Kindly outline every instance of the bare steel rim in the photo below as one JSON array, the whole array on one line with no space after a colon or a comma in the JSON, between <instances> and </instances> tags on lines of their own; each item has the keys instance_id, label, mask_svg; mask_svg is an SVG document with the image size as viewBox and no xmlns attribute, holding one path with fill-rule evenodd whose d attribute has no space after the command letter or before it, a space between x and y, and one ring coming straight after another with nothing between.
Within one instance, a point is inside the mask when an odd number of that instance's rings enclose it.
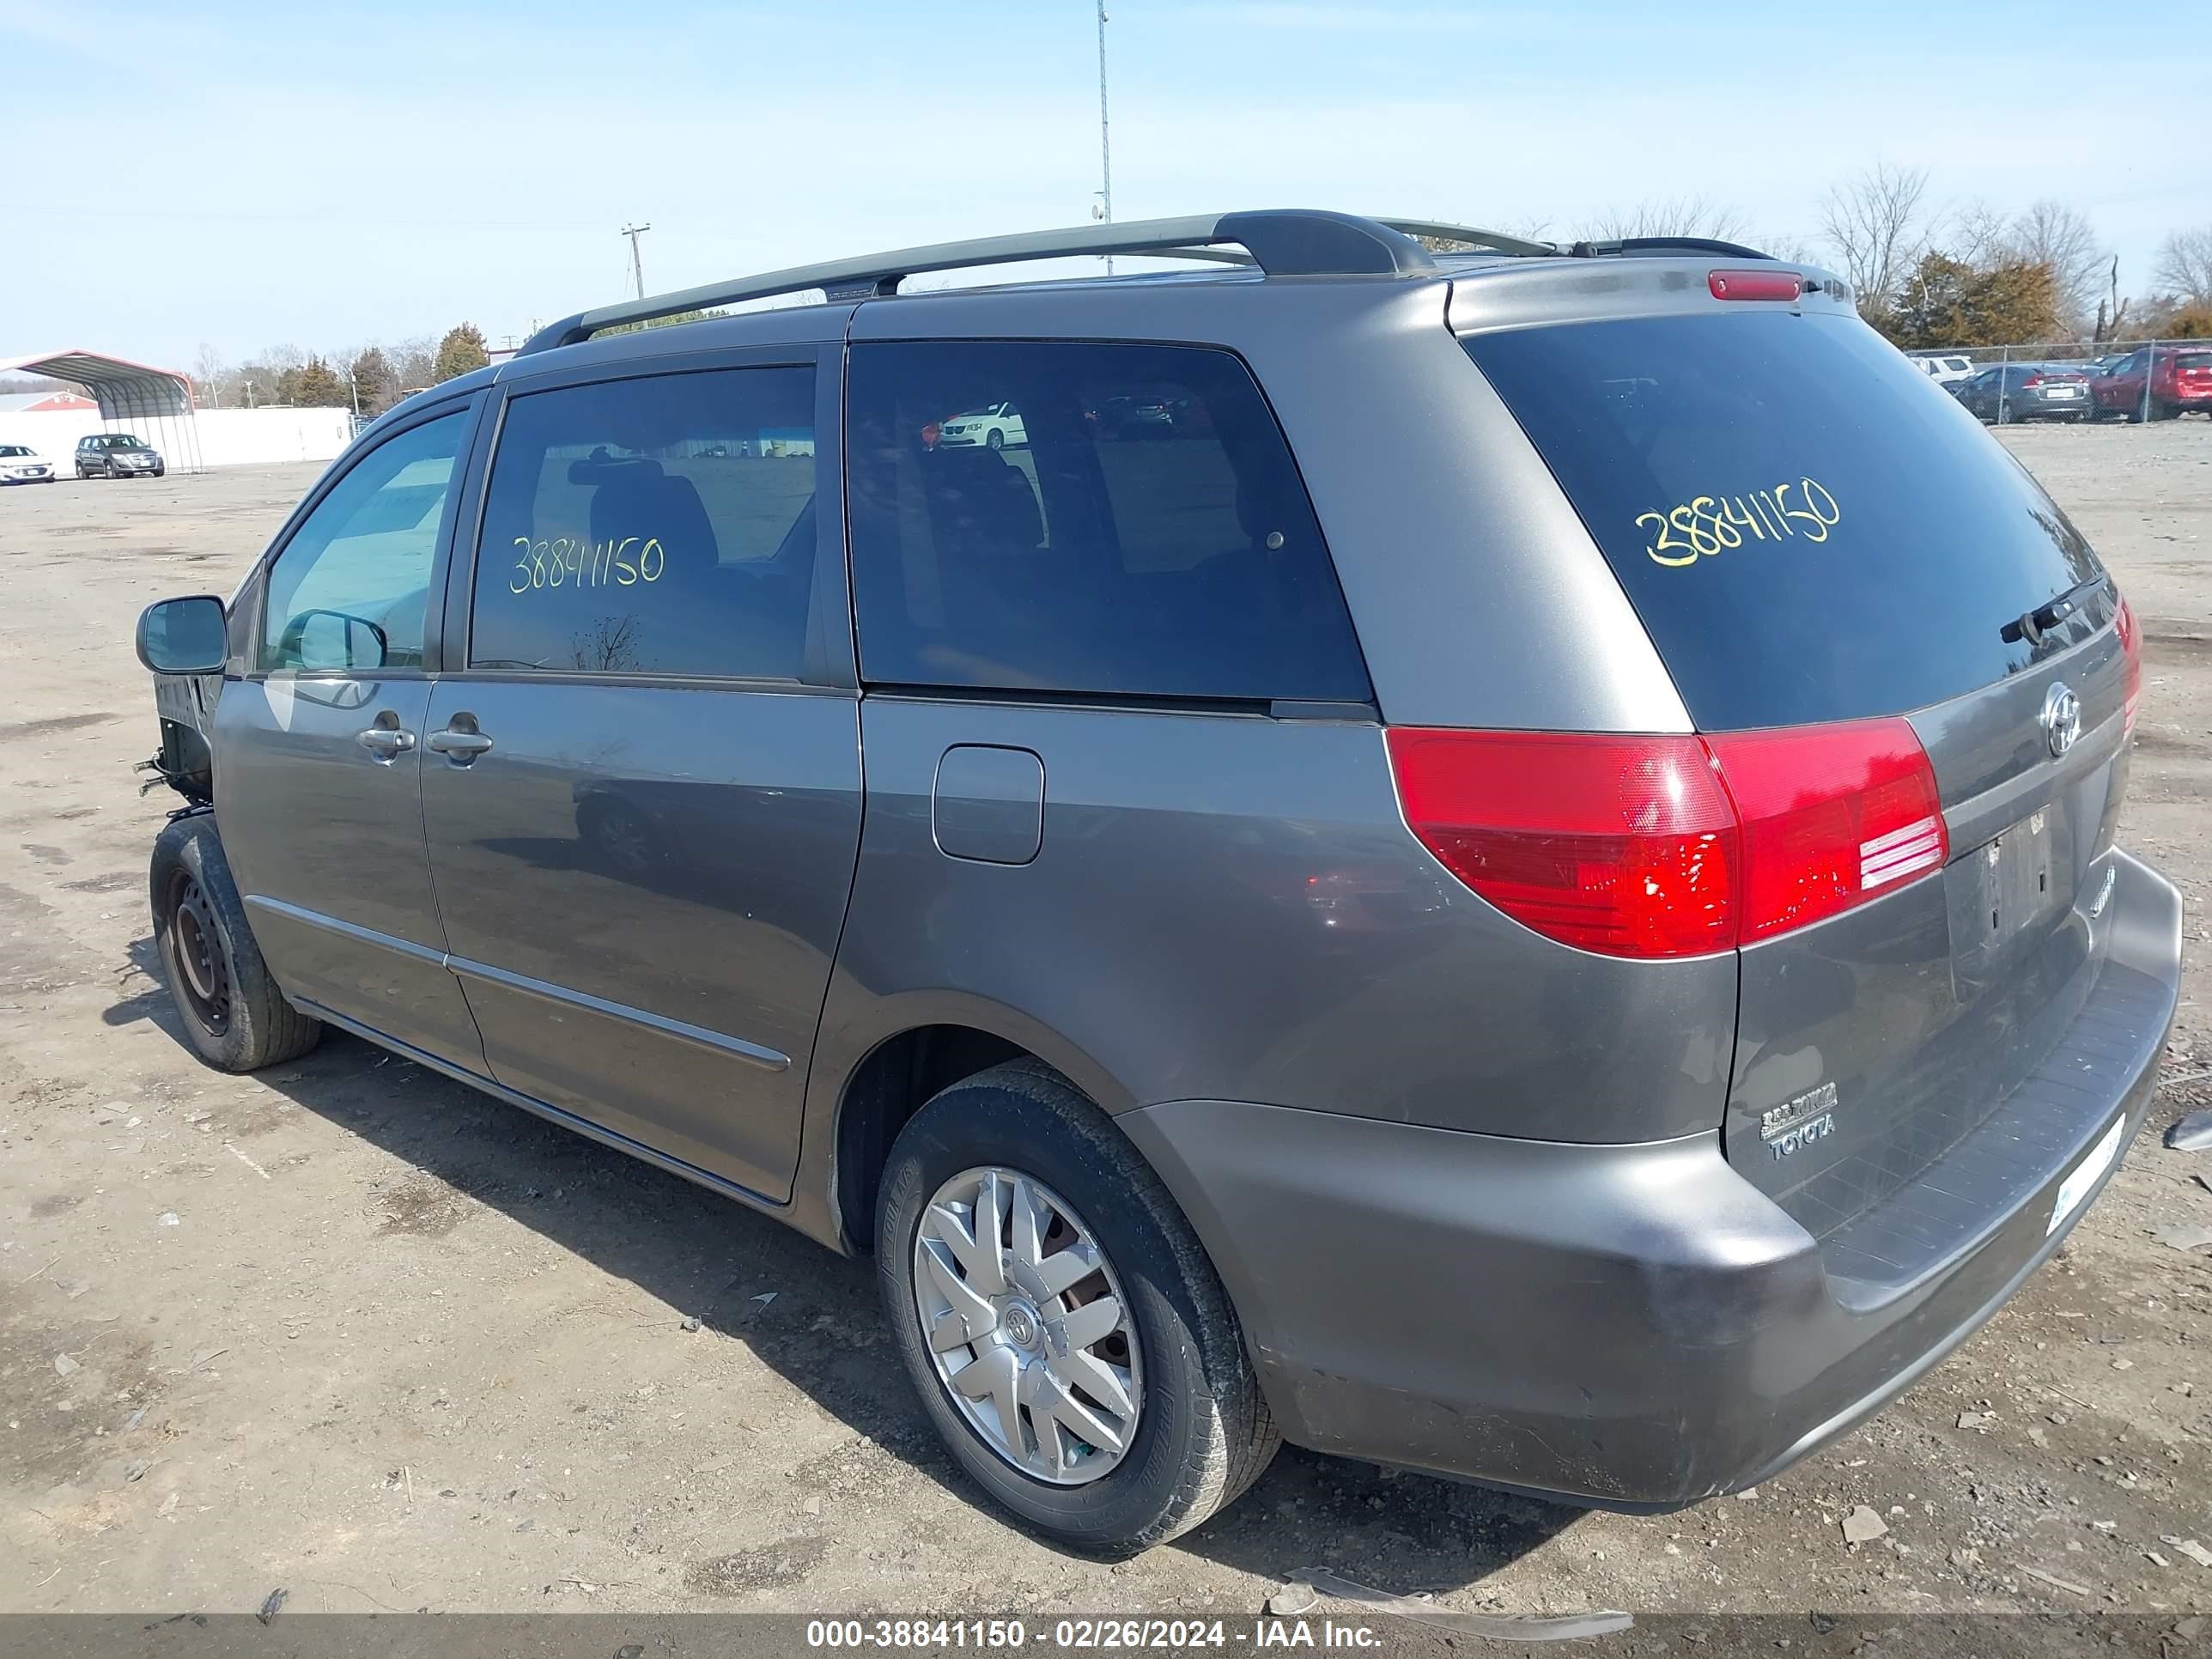
<instances>
[{"instance_id":1,"label":"bare steel rim","mask_svg":"<svg viewBox=\"0 0 2212 1659\"><path fill-rule=\"evenodd\" d=\"M1127 1298L1095 1236L1066 1200L1035 1178L1000 1167L978 1167L955 1175L940 1187L922 1211L914 1247L914 1294L922 1334L939 1376L965 1419L1001 1458L1027 1476L1060 1486L1087 1485L1116 1468L1133 1443L1142 1406L1142 1360Z\"/></svg>"},{"instance_id":2,"label":"bare steel rim","mask_svg":"<svg viewBox=\"0 0 2212 1659\"><path fill-rule=\"evenodd\" d=\"M179 871L171 882L169 941L173 968L189 1011L208 1033L219 1037L227 1032L231 1013L231 986L212 908L198 883L188 874Z\"/></svg>"}]
</instances>

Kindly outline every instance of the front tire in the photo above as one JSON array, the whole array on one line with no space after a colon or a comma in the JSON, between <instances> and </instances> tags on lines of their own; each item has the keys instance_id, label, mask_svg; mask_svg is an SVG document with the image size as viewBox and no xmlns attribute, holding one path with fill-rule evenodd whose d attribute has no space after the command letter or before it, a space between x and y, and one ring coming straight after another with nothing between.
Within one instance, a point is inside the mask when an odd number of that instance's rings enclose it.
<instances>
[{"instance_id":1,"label":"front tire","mask_svg":"<svg viewBox=\"0 0 2212 1659\"><path fill-rule=\"evenodd\" d=\"M881 1183L875 1234L878 1282L893 1339L933 1424L970 1478L1030 1528L1084 1550L1131 1554L1195 1527L1240 1494L1266 1468L1280 1442L1246 1354L1235 1313L1211 1263L1166 1188L1097 1107L1040 1061L1015 1060L944 1090L909 1121L892 1149Z\"/></svg>"},{"instance_id":2,"label":"front tire","mask_svg":"<svg viewBox=\"0 0 2212 1659\"><path fill-rule=\"evenodd\" d=\"M241 1073L297 1057L315 1048L324 1029L319 1022L290 1007L270 975L253 939L211 814L201 813L167 823L155 842L149 869L149 894L157 952L187 1041L204 1060L221 1070Z\"/></svg>"},{"instance_id":3,"label":"front tire","mask_svg":"<svg viewBox=\"0 0 2212 1659\"><path fill-rule=\"evenodd\" d=\"M994 452L1002 451L1005 442L1005 435L1003 431L995 428L989 430L987 435L986 443L988 449Z\"/></svg>"}]
</instances>

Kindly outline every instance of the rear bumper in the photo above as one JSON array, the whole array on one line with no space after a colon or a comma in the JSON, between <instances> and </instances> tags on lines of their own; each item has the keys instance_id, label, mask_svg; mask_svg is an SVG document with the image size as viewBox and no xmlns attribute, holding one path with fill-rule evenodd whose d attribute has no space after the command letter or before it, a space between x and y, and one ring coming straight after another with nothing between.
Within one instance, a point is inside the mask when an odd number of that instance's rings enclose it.
<instances>
[{"instance_id":1,"label":"rear bumper","mask_svg":"<svg viewBox=\"0 0 2212 1659\"><path fill-rule=\"evenodd\" d=\"M2179 993L2180 905L2173 890L2146 866L2116 852L2109 953L2096 997L2036 1074L2048 1091L2069 1091L2067 1127L2036 1150L2048 1170L1917 1280L1870 1295L1832 1267L1822 1245L1729 1168L1715 1134L1622 1146L1517 1140L1239 1103L1181 1101L1125 1114L1118 1120L1180 1200L1224 1277L1278 1424L1295 1443L1610 1508L1671 1509L1762 1480L1869 1417L1969 1336L2057 1249L2111 1171L2064 1219L2051 1224L2060 1185L2119 1119L2124 1146L2142 1124ZM1929 1175L1975 1151L1972 1137Z\"/></svg>"}]
</instances>

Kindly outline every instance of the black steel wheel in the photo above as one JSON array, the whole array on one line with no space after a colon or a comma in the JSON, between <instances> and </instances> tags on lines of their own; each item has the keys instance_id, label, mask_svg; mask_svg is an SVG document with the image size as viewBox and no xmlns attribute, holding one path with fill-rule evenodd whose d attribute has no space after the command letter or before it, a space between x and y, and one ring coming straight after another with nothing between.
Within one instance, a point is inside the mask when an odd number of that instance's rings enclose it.
<instances>
[{"instance_id":1,"label":"black steel wheel","mask_svg":"<svg viewBox=\"0 0 2212 1659\"><path fill-rule=\"evenodd\" d=\"M213 814L200 813L172 821L155 840L149 872L149 896L155 945L184 1038L204 1061L224 1071L241 1073L299 1056L317 1045L322 1024L289 1005L262 957L226 859Z\"/></svg>"}]
</instances>

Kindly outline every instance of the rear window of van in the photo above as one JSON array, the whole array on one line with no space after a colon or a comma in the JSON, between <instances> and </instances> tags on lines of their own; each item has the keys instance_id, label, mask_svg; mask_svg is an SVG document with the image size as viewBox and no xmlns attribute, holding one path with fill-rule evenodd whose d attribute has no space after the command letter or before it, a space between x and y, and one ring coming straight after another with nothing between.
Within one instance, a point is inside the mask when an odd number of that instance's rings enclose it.
<instances>
[{"instance_id":1,"label":"rear window of van","mask_svg":"<svg viewBox=\"0 0 2212 1659\"><path fill-rule=\"evenodd\" d=\"M2027 665L2031 646L2006 634L2022 615L2103 574L2091 549L2036 483L1954 400L1871 330L1852 319L1775 312L1628 319L1519 328L1469 336L1463 343L1541 453L1622 583L1701 729L1729 730L1905 713L1980 688Z\"/></svg>"}]
</instances>

